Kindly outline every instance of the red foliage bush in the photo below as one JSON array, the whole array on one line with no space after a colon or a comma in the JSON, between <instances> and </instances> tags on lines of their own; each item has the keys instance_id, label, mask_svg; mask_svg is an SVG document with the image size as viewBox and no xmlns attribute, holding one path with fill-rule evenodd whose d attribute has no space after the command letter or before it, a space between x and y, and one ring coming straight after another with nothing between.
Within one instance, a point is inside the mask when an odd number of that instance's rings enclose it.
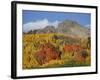
<instances>
[{"instance_id":1,"label":"red foliage bush","mask_svg":"<svg viewBox=\"0 0 100 80\"><path fill-rule=\"evenodd\" d=\"M39 49L40 47L39 51L36 52L36 56L35 56L38 63L41 65L45 63L50 61L51 60L60 59L61 57L61 52L57 50L56 49L51 43L46 43L48 44L40 45Z\"/></svg>"},{"instance_id":2,"label":"red foliage bush","mask_svg":"<svg viewBox=\"0 0 100 80\"><path fill-rule=\"evenodd\" d=\"M66 52L67 54L72 54L74 60L78 62L84 62L87 56L89 56L87 55L87 51L84 49L80 45L66 45L63 47L64 52ZM72 53L73 53L73 54Z\"/></svg>"},{"instance_id":3,"label":"red foliage bush","mask_svg":"<svg viewBox=\"0 0 100 80\"><path fill-rule=\"evenodd\" d=\"M70 53L71 52L77 52L83 49L78 45L65 45L63 48L64 52Z\"/></svg>"}]
</instances>

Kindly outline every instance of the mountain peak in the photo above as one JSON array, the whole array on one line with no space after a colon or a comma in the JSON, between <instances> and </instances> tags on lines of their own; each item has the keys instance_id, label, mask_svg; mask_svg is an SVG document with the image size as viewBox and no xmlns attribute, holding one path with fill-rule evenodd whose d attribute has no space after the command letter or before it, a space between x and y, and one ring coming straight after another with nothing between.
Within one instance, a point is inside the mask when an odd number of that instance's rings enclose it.
<instances>
[{"instance_id":1,"label":"mountain peak","mask_svg":"<svg viewBox=\"0 0 100 80\"><path fill-rule=\"evenodd\" d=\"M71 35L79 37L86 37L90 36L90 31L86 28L80 25L78 22L69 20L65 20L61 22L60 22L56 28L55 26L48 24L50 25L45 26L44 28L32 30L33 31L29 31L29 33L58 33L62 34ZM42 27L42 26L41 25L41 27Z\"/></svg>"},{"instance_id":2,"label":"mountain peak","mask_svg":"<svg viewBox=\"0 0 100 80\"><path fill-rule=\"evenodd\" d=\"M57 32L62 33L63 33L76 36L81 37L87 37L89 33L86 28L85 28L78 23L79 22L68 20L64 20L63 22L59 23L57 30Z\"/></svg>"}]
</instances>

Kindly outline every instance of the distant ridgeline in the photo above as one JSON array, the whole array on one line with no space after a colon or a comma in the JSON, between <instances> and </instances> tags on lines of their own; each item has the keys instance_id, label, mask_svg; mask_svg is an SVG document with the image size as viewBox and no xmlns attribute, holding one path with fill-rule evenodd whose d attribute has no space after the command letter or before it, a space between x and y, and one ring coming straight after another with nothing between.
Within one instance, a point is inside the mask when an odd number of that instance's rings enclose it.
<instances>
[{"instance_id":1,"label":"distant ridgeline","mask_svg":"<svg viewBox=\"0 0 100 80\"><path fill-rule=\"evenodd\" d=\"M78 37L90 37L90 29L86 27L84 27L78 23L74 21L69 20L65 20L61 22L60 22L56 28L54 27L56 26L49 25L42 29L39 29L31 30L25 33L29 34L34 34L47 33L57 33L70 35ZM22 32L24 33L26 32Z\"/></svg>"}]
</instances>

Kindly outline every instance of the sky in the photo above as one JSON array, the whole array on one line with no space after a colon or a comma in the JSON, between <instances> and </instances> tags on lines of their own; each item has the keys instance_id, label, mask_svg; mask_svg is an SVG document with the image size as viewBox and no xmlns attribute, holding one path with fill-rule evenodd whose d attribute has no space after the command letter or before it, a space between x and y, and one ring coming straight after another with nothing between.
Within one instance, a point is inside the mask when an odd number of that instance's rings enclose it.
<instances>
[{"instance_id":1,"label":"sky","mask_svg":"<svg viewBox=\"0 0 100 80\"><path fill-rule=\"evenodd\" d=\"M75 21L82 25L83 26L88 26L92 23L90 21L91 15L88 13L78 13L64 12L57 12L45 11L41 11L27 10L23 10L22 16L23 18L23 30L26 31L31 30L29 29L34 29L43 28L45 26L50 25L57 26L59 22L66 20L70 20Z\"/></svg>"}]
</instances>

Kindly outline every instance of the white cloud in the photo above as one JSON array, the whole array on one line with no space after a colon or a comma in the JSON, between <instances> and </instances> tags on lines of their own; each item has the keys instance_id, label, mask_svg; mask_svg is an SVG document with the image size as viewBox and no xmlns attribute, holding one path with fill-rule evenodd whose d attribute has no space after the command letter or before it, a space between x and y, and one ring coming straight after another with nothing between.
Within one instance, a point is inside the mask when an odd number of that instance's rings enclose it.
<instances>
[{"instance_id":1,"label":"white cloud","mask_svg":"<svg viewBox=\"0 0 100 80\"><path fill-rule=\"evenodd\" d=\"M50 24L54 26L56 27L54 28L58 27L58 25L60 21L57 21L53 22L49 22L49 26Z\"/></svg>"},{"instance_id":2,"label":"white cloud","mask_svg":"<svg viewBox=\"0 0 100 80\"><path fill-rule=\"evenodd\" d=\"M46 19L42 19L44 20L33 21L35 22L29 22L23 25L23 32L27 32L31 30L40 29L41 29L49 25L51 25L57 27L59 22L59 21L50 22Z\"/></svg>"},{"instance_id":3,"label":"white cloud","mask_svg":"<svg viewBox=\"0 0 100 80\"><path fill-rule=\"evenodd\" d=\"M87 28L90 28L90 24L88 24L84 26Z\"/></svg>"}]
</instances>

